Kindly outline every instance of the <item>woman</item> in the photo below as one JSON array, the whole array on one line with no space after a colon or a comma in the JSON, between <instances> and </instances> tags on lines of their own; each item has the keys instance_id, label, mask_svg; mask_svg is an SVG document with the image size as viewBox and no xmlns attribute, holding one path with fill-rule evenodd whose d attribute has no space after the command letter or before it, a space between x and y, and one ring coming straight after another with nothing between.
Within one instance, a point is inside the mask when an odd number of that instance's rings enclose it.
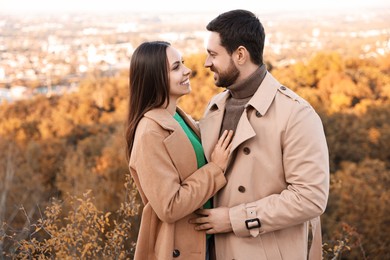
<instances>
[{"instance_id":1,"label":"woman","mask_svg":"<svg viewBox=\"0 0 390 260\"><path fill-rule=\"evenodd\" d=\"M132 57L130 67L130 89L129 110L126 135L130 172L136 184L144 204L140 229L135 254L135 259L150 260L171 259L204 260L206 256L206 234L195 231L194 226L188 220L195 217L193 212L204 205L214 194L226 184L224 173L229 155L232 132L225 132L217 144L211 158L211 162L206 164L202 147L200 143L198 130L191 119L182 111L176 107L177 100L182 96L190 92L190 84L189 79L191 70L186 67L179 52L165 42L145 42L136 49Z\"/></svg>"}]
</instances>

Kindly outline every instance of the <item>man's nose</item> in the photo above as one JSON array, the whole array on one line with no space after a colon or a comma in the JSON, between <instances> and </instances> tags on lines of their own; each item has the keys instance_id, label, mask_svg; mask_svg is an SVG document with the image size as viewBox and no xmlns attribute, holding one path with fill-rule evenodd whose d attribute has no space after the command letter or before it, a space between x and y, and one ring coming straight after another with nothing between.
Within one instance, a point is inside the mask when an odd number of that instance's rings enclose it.
<instances>
[{"instance_id":1,"label":"man's nose","mask_svg":"<svg viewBox=\"0 0 390 260\"><path fill-rule=\"evenodd\" d=\"M208 68L212 66L212 64L209 60L208 58L207 58L204 64L204 67Z\"/></svg>"}]
</instances>

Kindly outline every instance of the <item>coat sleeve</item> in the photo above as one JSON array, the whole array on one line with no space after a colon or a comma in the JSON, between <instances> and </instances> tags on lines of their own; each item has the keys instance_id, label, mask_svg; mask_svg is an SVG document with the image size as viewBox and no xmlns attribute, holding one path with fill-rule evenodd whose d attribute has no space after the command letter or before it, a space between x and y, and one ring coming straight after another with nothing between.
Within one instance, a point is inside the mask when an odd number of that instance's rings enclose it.
<instances>
[{"instance_id":1,"label":"coat sleeve","mask_svg":"<svg viewBox=\"0 0 390 260\"><path fill-rule=\"evenodd\" d=\"M180 180L179 174L172 161L164 144L165 137L162 133L155 131L145 131L140 137L140 141L135 149L136 155L135 162L130 166L135 168L130 170L135 172L137 176L138 187L160 219L165 222L172 223L184 217L199 208L222 187L226 184L226 179L222 170L214 163L209 163L198 169L185 180Z\"/></svg>"},{"instance_id":2,"label":"coat sleeve","mask_svg":"<svg viewBox=\"0 0 390 260\"><path fill-rule=\"evenodd\" d=\"M290 115L285 131L281 137L283 163L285 178L287 184L286 189L279 194L274 194L258 200L230 208L229 213L234 233L238 236L249 236L251 235L245 224L245 220L255 218L260 219L261 227L258 229L260 234L282 229L299 224L319 216L324 212L327 202L329 190L329 165L328 150L321 120L314 110L309 106L295 106ZM255 214L252 218L248 216L248 209Z\"/></svg>"}]
</instances>

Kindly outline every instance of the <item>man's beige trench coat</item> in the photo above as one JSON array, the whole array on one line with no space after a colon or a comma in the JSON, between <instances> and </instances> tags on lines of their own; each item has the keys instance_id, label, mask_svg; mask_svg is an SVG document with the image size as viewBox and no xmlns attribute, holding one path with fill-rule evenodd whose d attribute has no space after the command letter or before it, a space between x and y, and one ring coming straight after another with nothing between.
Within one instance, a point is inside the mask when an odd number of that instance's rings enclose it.
<instances>
[{"instance_id":1,"label":"man's beige trench coat","mask_svg":"<svg viewBox=\"0 0 390 260\"><path fill-rule=\"evenodd\" d=\"M155 109L146 113L137 127L134 144L129 163L130 172L140 193L144 206L134 260L166 260L170 259L205 260L206 240L206 233L193 230L195 225L187 223L189 219L197 217L193 213L196 209L201 208L204 203L227 183L222 170L215 163L209 163L197 170L196 155L190 141L180 126L166 109ZM194 131L199 134L192 121L178 108L179 113Z\"/></svg>"},{"instance_id":2,"label":"man's beige trench coat","mask_svg":"<svg viewBox=\"0 0 390 260\"><path fill-rule=\"evenodd\" d=\"M215 235L217 260L260 260L264 259L273 260L283 259L292 260L308 259L308 235L314 235L309 259L321 259L321 234L319 217L324 211L327 203L329 187L329 172L328 151L322 124L319 117L310 105L295 93L279 83L267 72L266 76L255 94L248 103L244 112L239 121L232 144L232 150L235 155L235 161L231 160L225 174L229 183L214 196L214 207L224 206L230 208L229 213L233 232ZM226 101L229 96L229 91L225 91L214 97L210 102L204 118L200 123L202 142L208 160L211 152L218 139ZM261 227L247 230L245 220L260 219ZM256 225L258 221L248 222L248 225Z\"/></svg>"}]
</instances>

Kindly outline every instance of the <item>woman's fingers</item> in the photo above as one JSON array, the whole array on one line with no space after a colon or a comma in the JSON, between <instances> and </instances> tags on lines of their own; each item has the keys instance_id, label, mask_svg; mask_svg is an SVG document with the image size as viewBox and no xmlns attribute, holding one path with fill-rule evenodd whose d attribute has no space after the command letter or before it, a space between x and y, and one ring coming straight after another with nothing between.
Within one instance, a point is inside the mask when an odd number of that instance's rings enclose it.
<instances>
[{"instance_id":1,"label":"woman's fingers","mask_svg":"<svg viewBox=\"0 0 390 260\"><path fill-rule=\"evenodd\" d=\"M222 134L217 143L218 146L222 146L223 142L228 134L228 132L226 129Z\"/></svg>"},{"instance_id":2,"label":"woman's fingers","mask_svg":"<svg viewBox=\"0 0 390 260\"><path fill-rule=\"evenodd\" d=\"M215 163L224 171L226 168L228 160L230 153L231 146L231 142L233 135L234 134L232 130L225 130L222 134L220 138L218 140L211 155L211 161Z\"/></svg>"},{"instance_id":3,"label":"woman's fingers","mask_svg":"<svg viewBox=\"0 0 390 260\"><path fill-rule=\"evenodd\" d=\"M231 130L229 130L227 135L224 140L222 144L222 146L225 150L228 147L231 142L233 135L233 131Z\"/></svg>"},{"instance_id":4,"label":"woman's fingers","mask_svg":"<svg viewBox=\"0 0 390 260\"><path fill-rule=\"evenodd\" d=\"M217 148L218 146L225 150L226 150L228 146L231 142L233 135L233 131L231 130L225 130L219 139L216 145Z\"/></svg>"}]
</instances>

